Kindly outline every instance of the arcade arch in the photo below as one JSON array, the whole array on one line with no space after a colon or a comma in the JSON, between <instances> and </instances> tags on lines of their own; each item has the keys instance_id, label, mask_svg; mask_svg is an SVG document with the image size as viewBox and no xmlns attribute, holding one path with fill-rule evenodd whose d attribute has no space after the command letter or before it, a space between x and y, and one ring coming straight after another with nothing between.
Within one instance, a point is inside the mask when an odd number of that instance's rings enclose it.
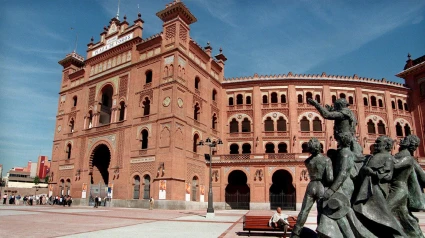
<instances>
[{"instance_id":1,"label":"arcade arch","mask_svg":"<svg viewBox=\"0 0 425 238\"><path fill-rule=\"evenodd\" d=\"M249 209L250 197L250 189L247 183L247 176L243 171L239 170L234 170L228 174L228 184L225 189L225 205L226 209Z\"/></svg>"},{"instance_id":2,"label":"arcade arch","mask_svg":"<svg viewBox=\"0 0 425 238\"><path fill-rule=\"evenodd\" d=\"M293 183L293 179L291 174L287 171L283 169L279 169L274 172L272 176L272 184L269 189L270 207L273 211L278 207L289 210L295 210L296 203L295 196L295 188L292 183Z\"/></svg>"}]
</instances>

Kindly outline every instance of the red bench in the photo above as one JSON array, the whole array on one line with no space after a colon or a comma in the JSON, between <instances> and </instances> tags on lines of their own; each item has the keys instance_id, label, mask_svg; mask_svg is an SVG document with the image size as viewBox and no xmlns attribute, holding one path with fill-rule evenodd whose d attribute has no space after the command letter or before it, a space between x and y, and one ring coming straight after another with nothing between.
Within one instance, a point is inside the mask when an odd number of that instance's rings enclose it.
<instances>
[{"instance_id":1,"label":"red bench","mask_svg":"<svg viewBox=\"0 0 425 238\"><path fill-rule=\"evenodd\" d=\"M243 218L243 229L244 231L248 231L248 236L250 236L252 230L253 231L283 231L284 233L284 238L286 235L287 231L291 231L295 225L297 220L297 217L291 216L288 217L289 226L284 226L288 229L284 229L269 227L268 224L271 217L272 216L245 215Z\"/></svg>"}]
</instances>

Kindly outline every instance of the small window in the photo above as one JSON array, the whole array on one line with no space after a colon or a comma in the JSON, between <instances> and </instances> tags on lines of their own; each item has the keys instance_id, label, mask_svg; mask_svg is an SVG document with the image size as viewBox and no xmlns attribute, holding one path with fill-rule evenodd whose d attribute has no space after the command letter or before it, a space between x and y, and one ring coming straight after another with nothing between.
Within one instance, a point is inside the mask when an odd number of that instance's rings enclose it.
<instances>
[{"instance_id":1,"label":"small window","mask_svg":"<svg viewBox=\"0 0 425 238\"><path fill-rule=\"evenodd\" d=\"M302 153L309 153L308 144L309 143L305 142L302 144Z\"/></svg>"},{"instance_id":2,"label":"small window","mask_svg":"<svg viewBox=\"0 0 425 238\"><path fill-rule=\"evenodd\" d=\"M400 110L403 110L403 102L400 100L397 101L398 105L398 109Z\"/></svg>"},{"instance_id":3,"label":"small window","mask_svg":"<svg viewBox=\"0 0 425 238\"><path fill-rule=\"evenodd\" d=\"M229 97L228 102L229 100L229 106L233 106L234 105L234 101L233 97Z\"/></svg>"},{"instance_id":4,"label":"small window","mask_svg":"<svg viewBox=\"0 0 425 238\"><path fill-rule=\"evenodd\" d=\"M238 133L239 131L239 122L235 119L233 119L230 123L230 133Z\"/></svg>"},{"instance_id":5,"label":"small window","mask_svg":"<svg viewBox=\"0 0 425 238\"><path fill-rule=\"evenodd\" d=\"M384 108L383 103L382 99L378 99L378 106L382 108L383 106Z\"/></svg>"},{"instance_id":6,"label":"small window","mask_svg":"<svg viewBox=\"0 0 425 238\"><path fill-rule=\"evenodd\" d=\"M315 117L313 121L313 131L322 131L322 125L321 120L317 117Z\"/></svg>"},{"instance_id":7,"label":"small window","mask_svg":"<svg viewBox=\"0 0 425 238\"><path fill-rule=\"evenodd\" d=\"M73 118L71 118L69 125L70 129L70 133L73 133L74 131L74 127L75 123Z\"/></svg>"},{"instance_id":8,"label":"small window","mask_svg":"<svg viewBox=\"0 0 425 238\"><path fill-rule=\"evenodd\" d=\"M217 126L217 116L215 113L212 118L212 129L218 129L216 128Z\"/></svg>"},{"instance_id":9,"label":"small window","mask_svg":"<svg viewBox=\"0 0 425 238\"><path fill-rule=\"evenodd\" d=\"M309 120L305 117L303 117L300 121L300 126L301 131L310 131L310 124Z\"/></svg>"},{"instance_id":10,"label":"small window","mask_svg":"<svg viewBox=\"0 0 425 238\"><path fill-rule=\"evenodd\" d=\"M251 154L251 145L248 143L246 143L242 145L242 154Z\"/></svg>"},{"instance_id":11,"label":"small window","mask_svg":"<svg viewBox=\"0 0 425 238\"><path fill-rule=\"evenodd\" d=\"M120 107L119 111L120 109L119 116L119 121L123 121L125 117L125 109L126 107L124 102L122 102L120 103Z\"/></svg>"},{"instance_id":12,"label":"small window","mask_svg":"<svg viewBox=\"0 0 425 238\"><path fill-rule=\"evenodd\" d=\"M334 95L332 95L332 103L335 103L336 99L336 96Z\"/></svg>"},{"instance_id":13,"label":"small window","mask_svg":"<svg viewBox=\"0 0 425 238\"><path fill-rule=\"evenodd\" d=\"M68 160L71 159L71 155L72 147L70 143L69 145L68 143L66 152L67 154L67 158Z\"/></svg>"},{"instance_id":14,"label":"small window","mask_svg":"<svg viewBox=\"0 0 425 238\"><path fill-rule=\"evenodd\" d=\"M74 96L73 99L73 107L77 106L77 96Z\"/></svg>"},{"instance_id":15,"label":"small window","mask_svg":"<svg viewBox=\"0 0 425 238\"><path fill-rule=\"evenodd\" d=\"M368 132L370 134L376 134L375 125L372 120L369 120L367 124Z\"/></svg>"},{"instance_id":16,"label":"small window","mask_svg":"<svg viewBox=\"0 0 425 238\"><path fill-rule=\"evenodd\" d=\"M217 91L214 89L213 88L212 95L212 100L215 101L216 101Z\"/></svg>"},{"instance_id":17,"label":"small window","mask_svg":"<svg viewBox=\"0 0 425 238\"><path fill-rule=\"evenodd\" d=\"M281 96L281 103L286 103L287 101L286 100L286 96L287 95L283 94Z\"/></svg>"},{"instance_id":18,"label":"small window","mask_svg":"<svg viewBox=\"0 0 425 238\"><path fill-rule=\"evenodd\" d=\"M143 116L148 116L150 113L150 103L151 103L148 97L146 97L144 102L143 103Z\"/></svg>"},{"instance_id":19,"label":"small window","mask_svg":"<svg viewBox=\"0 0 425 238\"><path fill-rule=\"evenodd\" d=\"M148 147L148 132L147 130L143 130L141 134L141 149L147 149Z\"/></svg>"},{"instance_id":20,"label":"small window","mask_svg":"<svg viewBox=\"0 0 425 238\"><path fill-rule=\"evenodd\" d=\"M199 120L200 108L199 104L197 102L194 108L194 119L198 121Z\"/></svg>"},{"instance_id":21,"label":"small window","mask_svg":"<svg viewBox=\"0 0 425 238\"><path fill-rule=\"evenodd\" d=\"M264 121L264 125L265 129L263 129L267 132L268 131L274 131L274 121L270 118L272 117L266 117L268 118Z\"/></svg>"},{"instance_id":22,"label":"small window","mask_svg":"<svg viewBox=\"0 0 425 238\"><path fill-rule=\"evenodd\" d=\"M145 78L146 84L153 82L152 81L152 72L153 71L149 70L148 71L147 70L145 74Z\"/></svg>"},{"instance_id":23,"label":"small window","mask_svg":"<svg viewBox=\"0 0 425 238\"><path fill-rule=\"evenodd\" d=\"M298 101L298 103L303 103L303 97L300 93L297 97Z\"/></svg>"},{"instance_id":24,"label":"small window","mask_svg":"<svg viewBox=\"0 0 425 238\"><path fill-rule=\"evenodd\" d=\"M378 129L378 134L383 135L387 134L386 133L385 124L381 121L379 121L377 125Z\"/></svg>"},{"instance_id":25,"label":"small window","mask_svg":"<svg viewBox=\"0 0 425 238\"><path fill-rule=\"evenodd\" d=\"M199 136L198 134L194 134L193 139L193 152L196 153L197 151L198 144L199 142Z\"/></svg>"},{"instance_id":26,"label":"small window","mask_svg":"<svg viewBox=\"0 0 425 238\"><path fill-rule=\"evenodd\" d=\"M271 93L271 103L278 103L277 93L276 92L272 92L274 93Z\"/></svg>"},{"instance_id":27,"label":"small window","mask_svg":"<svg viewBox=\"0 0 425 238\"><path fill-rule=\"evenodd\" d=\"M401 137L402 135L403 137L403 132L402 127L399 122L398 124L397 122L396 127L396 135Z\"/></svg>"},{"instance_id":28,"label":"small window","mask_svg":"<svg viewBox=\"0 0 425 238\"><path fill-rule=\"evenodd\" d=\"M405 136L407 136L411 135L411 130L409 125L407 123L404 127Z\"/></svg>"},{"instance_id":29,"label":"small window","mask_svg":"<svg viewBox=\"0 0 425 238\"><path fill-rule=\"evenodd\" d=\"M230 154L239 154L239 145L237 144L231 144L230 147Z\"/></svg>"},{"instance_id":30,"label":"small window","mask_svg":"<svg viewBox=\"0 0 425 238\"><path fill-rule=\"evenodd\" d=\"M266 151L264 152L267 153L275 153L275 145L272 143L267 143L265 146Z\"/></svg>"},{"instance_id":31,"label":"small window","mask_svg":"<svg viewBox=\"0 0 425 238\"><path fill-rule=\"evenodd\" d=\"M245 118L242 122L242 132L251 132L251 123L249 119L247 118Z\"/></svg>"},{"instance_id":32,"label":"small window","mask_svg":"<svg viewBox=\"0 0 425 238\"><path fill-rule=\"evenodd\" d=\"M311 92L307 92L306 95L306 103L308 103L308 99L312 99L313 97Z\"/></svg>"},{"instance_id":33,"label":"small window","mask_svg":"<svg viewBox=\"0 0 425 238\"><path fill-rule=\"evenodd\" d=\"M251 96L247 96L246 99L246 104L249 105L251 104Z\"/></svg>"},{"instance_id":34,"label":"small window","mask_svg":"<svg viewBox=\"0 0 425 238\"><path fill-rule=\"evenodd\" d=\"M350 105L353 105L354 103L353 97L351 96L349 96L348 101Z\"/></svg>"},{"instance_id":35,"label":"small window","mask_svg":"<svg viewBox=\"0 0 425 238\"><path fill-rule=\"evenodd\" d=\"M375 96L371 96L371 105L372 107L376 107L377 105L376 97Z\"/></svg>"},{"instance_id":36,"label":"small window","mask_svg":"<svg viewBox=\"0 0 425 238\"><path fill-rule=\"evenodd\" d=\"M365 97L363 98L364 106L368 106L368 99Z\"/></svg>"},{"instance_id":37,"label":"small window","mask_svg":"<svg viewBox=\"0 0 425 238\"><path fill-rule=\"evenodd\" d=\"M409 111L408 104L406 103L404 103L404 109L405 111Z\"/></svg>"},{"instance_id":38,"label":"small window","mask_svg":"<svg viewBox=\"0 0 425 238\"><path fill-rule=\"evenodd\" d=\"M198 89L199 91L200 82L200 78L199 77L195 77L195 89Z\"/></svg>"},{"instance_id":39,"label":"small window","mask_svg":"<svg viewBox=\"0 0 425 238\"><path fill-rule=\"evenodd\" d=\"M280 117L277 121L277 131L285 131L287 130L286 125L287 122L286 121L283 117Z\"/></svg>"},{"instance_id":40,"label":"small window","mask_svg":"<svg viewBox=\"0 0 425 238\"><path fill-rule=\"evenodd\" d=\"M268 99L267 95L263 95L262 99L263 103L263 104L267 104L268 103Z\"/></svg>"},{"instance_id":41,"label":"small window","mask_svg":"<svg viewBox=\"0 0 425 238\"><path fill-rule=\"evenodd\" d=\"M242 94L238 94L236 100L236 104L239 105L243 104L243 95Z\"/></svg>"},{"instance_id":42,"label":"small window","mask_svg":"<svg viewBox=\"0 0 425 238\"><path fill-rule=\"evenodd\" d=\"M392 109L396 109L396 105L394 101L391 101Z\"/></svg>"},{"instance_id":43,"label":"small window","mask_svg":"<svg viewBox=\"0 0 425 238\"><path fill-rule=\"evenodd\" d=\"M278 153L288 153L287 148L287 144L285 143L279 143L278 146Z\"/></svg>"},{"instance_id":44,"label":"small window","mask_svg":"<svg viewBox=\"0 0 425 238\"><path fill-rule=\"evenodd\" d=\"M321 102L321 98L320 95L317 94L315 97L315 99L319 104Z\"/></svg>"},{"instance_id":45,"label":"small window","mask_svg":"<svg viewBox=\"0 0 425 238\"><path fill-rule=\"evenodd\" d=\"M346 95L344 93L340 93L340 98L346 98Z\"/></svg>"}]
</instances>

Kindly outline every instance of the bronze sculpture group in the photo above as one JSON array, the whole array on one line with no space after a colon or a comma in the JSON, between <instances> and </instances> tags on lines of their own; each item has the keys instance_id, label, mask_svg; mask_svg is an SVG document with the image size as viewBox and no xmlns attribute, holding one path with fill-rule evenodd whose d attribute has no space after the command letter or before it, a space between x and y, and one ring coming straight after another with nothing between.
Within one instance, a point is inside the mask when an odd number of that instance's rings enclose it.
<instances>
[{"instance_id":1,"label":"bronze sculpture group","mask_svg":"<svg viewBox=\"0 0 425 238\"><path fill-rule=\"evenodd\" d=\"M421 185L425 183L425 173L412 155L421 143L416 135L408 135L400 143L400 151L395 156L391 155L394 141L387 136L379 136L375 141L373 155L363 155L362 148L356 140L355 133L357 122L354 114L348 107L348 103L343 97L335 101L333 107L327 105L323 107L314 100L309 99L309 103L317 108L320 113L325 119L334 120L334 137L338 143L338 150L328 150L327 156L321 154L320 142L316 138L312 138L308 144L311 156L304 161L309 173L310 179L297 222L290 237L301 237L301 232L311 208L316 201L317 205L317 237L331 237L340 238L363 237L367 238L378 237L425 237L422 232L417 218L411 213L425 209L425 201L422 191Z\"/></svg>"}]
</instances>

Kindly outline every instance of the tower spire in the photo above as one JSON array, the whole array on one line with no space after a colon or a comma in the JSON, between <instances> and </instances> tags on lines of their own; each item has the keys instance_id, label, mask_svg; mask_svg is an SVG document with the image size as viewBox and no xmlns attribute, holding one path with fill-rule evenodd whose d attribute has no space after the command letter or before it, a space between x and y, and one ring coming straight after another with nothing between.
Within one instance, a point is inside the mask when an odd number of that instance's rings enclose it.
<instances>
[{"instance_id":1,"label":"tower spire","mask_svg":"<svg viewBox=\"0 0 425 238\"><path fill-rule=\"evenodd\" d=\"M117 12L116 19L119 20L119 10L120 4L120 0L118 0L118 8Z\"/></svg>"}]
</instances>

